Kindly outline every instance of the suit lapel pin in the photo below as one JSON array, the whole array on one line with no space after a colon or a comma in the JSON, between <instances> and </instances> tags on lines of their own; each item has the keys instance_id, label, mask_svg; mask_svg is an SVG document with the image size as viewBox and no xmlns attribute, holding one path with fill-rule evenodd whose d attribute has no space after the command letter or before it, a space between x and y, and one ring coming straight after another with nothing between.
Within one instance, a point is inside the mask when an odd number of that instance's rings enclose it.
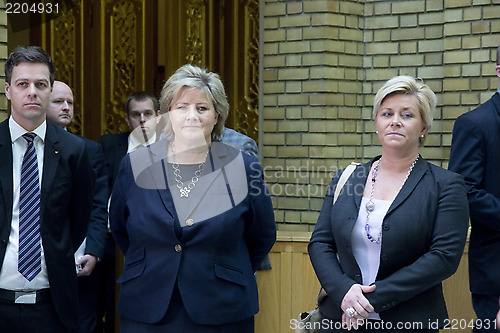
<instances>
[{"instance_id":1,"label":"suit lapel pin","mask_svg":"<svg viewBox=\"0 0 500 333\"><path fill-rule=\"evenodd\" d=\"M54 155L58 155L59 153L59 151L57 150L53 152L56 154Z\"/></svg>"}]
</instances>

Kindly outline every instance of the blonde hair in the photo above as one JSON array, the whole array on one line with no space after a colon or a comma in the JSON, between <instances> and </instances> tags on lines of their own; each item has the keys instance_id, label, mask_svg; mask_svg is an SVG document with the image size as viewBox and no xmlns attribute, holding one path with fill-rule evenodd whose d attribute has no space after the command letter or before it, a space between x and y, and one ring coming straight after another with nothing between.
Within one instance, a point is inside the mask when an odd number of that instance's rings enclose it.
<instances>
[{"instance_id":1,"label":"blonde hair","mask_svg":"<svg viewBox=\"0 0 500 333\"><path fill-rule=\"evenodd\" d=\"M375 119L382 103L387 97L398 94L411 95L417 98L419 110L426 129L424 136L419 139L421 146L425 141L426 137L432 126L433 116L437 103L437 98L433 91L419 78L416 79L409 76L396 76L385 83L378 91L374 99L373 114L373 119Z\"/></svg>"},{"instance_id":2,"label":"blonde hair","mask_svg":"<svg viewBox=\"0 0 500 333\"><path fill-rule=\"evenodd\" d=\"M182 88L187 87L193 89L198 89L206 92L207 96L211 100L218 115L218 120L213 129L211 135L211 140L218 139L223 135L224 125L229 113L229 105L223 84L218 74L206 70L190 64L186 64L178 69L166 82L162 89L160 99L160 113L163 114L170 110L174 101ZM163 132L168 139L171 139L173 132L171 123L168 117L164 117L166 120L166 125Z\"/></svg>"}]
</instances>

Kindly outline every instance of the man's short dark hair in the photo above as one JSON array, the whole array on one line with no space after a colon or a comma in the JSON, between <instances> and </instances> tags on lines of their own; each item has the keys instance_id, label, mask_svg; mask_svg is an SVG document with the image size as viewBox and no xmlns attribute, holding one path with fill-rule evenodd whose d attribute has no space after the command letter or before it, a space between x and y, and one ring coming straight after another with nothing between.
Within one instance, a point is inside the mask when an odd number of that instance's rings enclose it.
<instances>
[{"instance_id":1,"label":"man's short dark hair","mask_svg":"<svg viewBox=\"0 0 500 333\"><path fill-rule=\"evenodd\" d=\"M146 91L137 91L130 95L127 99L125 103L125 110L127 115L131 114L130 113L129 105L132 100L139 101L143 101L147 99L151 100L154 106L154 110L156 113L159 109L159 103L157 99L153 94Z\"/></svg>"},{"instance_id":2,"label":"man's short dark hair","mask_svg":"<svg viewBox=\"0 0 500 333\"><path fill-rule=\"evenodd\" d=\"M49 54L42 48L38 46L27 46L25 47L17 47L9 56L5 64L5 82L11 85L11 80L13 68L21 63L40 63L45 64L48 66L50 74L50 83L52 87L55 79L55 67L53 62Z\"/></svg>"}]
</instances>

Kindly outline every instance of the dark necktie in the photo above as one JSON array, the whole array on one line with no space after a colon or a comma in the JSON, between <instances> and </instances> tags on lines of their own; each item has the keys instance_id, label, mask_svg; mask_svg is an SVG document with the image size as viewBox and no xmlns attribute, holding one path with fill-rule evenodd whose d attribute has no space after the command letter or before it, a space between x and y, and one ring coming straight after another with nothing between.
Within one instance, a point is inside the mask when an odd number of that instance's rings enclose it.
<instances>
[{"instance_id":1,"label":"dark necktie","mask_svg":"<svg viewBox=\"0 0 500 333\"><path fill-rule=\"evenodd\" d=\"M19 247L18 270L27 280L31 281L41 270L41 247L40 224L40 200L39 177L37 157L33 141L36 136L36 133L27 133L22 136L27 141L28 146L24 156L21 168L21 175L19 205Z\"/></svg>"}]
</instances>

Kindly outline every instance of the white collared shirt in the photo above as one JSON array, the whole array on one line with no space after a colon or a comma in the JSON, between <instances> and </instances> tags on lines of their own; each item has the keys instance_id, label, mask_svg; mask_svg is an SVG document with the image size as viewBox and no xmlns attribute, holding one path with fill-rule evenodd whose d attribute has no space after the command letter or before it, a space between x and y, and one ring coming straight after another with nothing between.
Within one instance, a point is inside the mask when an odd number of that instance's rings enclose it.
<instances>
[{"instance_id":1,"label":"white collared shirt","mask_svg":"<svg viewBox=\"0 0 500 333\"><path fill-rule=\"evenodd\" d=\"M142 146L147 146L155 142L156 142L156 133L154 133L152 137L146 142L144 142L139 140L131 133L128 138L128 148L127 153L129 153L137 149Z\"/></svg>"},{"instance_id":2,"label":"white collared shirt","mask_svg":"<svg viewBox=\"0 0 500 333\"><path fill-rule=\"evenodd\" d=\"M27 148L27 141L21 136L28 132L23 128L10 116L9 121L10 136L12 141L13 171L13 198L11 228L7 247L2 268L0 272L0 288L11 290L37 290L49 287L49 283L46 265L44 255L43 245L42 244L41 272L30 282L18 272L19 221L19 207L20 179L21 169L23 158ZM43 169L44 151L44 144L47 125L45 120L42 124L33 131L37 136L34 141L34 144L37 155L39 174L39 184L41 189Z\"/></svg>"}]
</instances>

